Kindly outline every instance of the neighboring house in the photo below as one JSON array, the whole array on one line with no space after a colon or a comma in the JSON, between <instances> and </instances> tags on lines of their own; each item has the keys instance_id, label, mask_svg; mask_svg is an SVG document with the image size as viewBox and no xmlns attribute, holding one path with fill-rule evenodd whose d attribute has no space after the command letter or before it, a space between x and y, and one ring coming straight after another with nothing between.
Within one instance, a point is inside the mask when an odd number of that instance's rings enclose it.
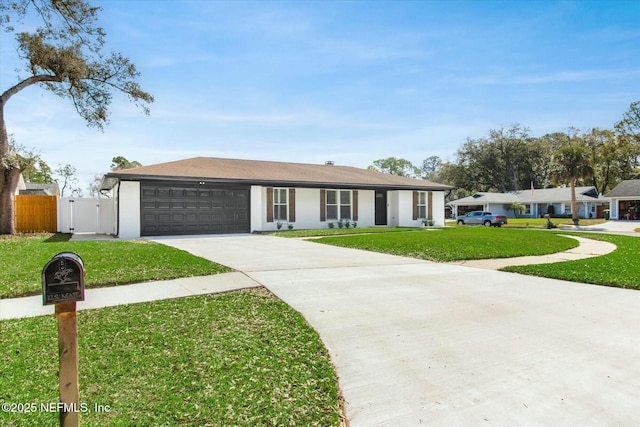
<instances>
[{"instance_id":1,"label":"neighboring house","mask_svg":"<svg viewBox=\"0 0 640 427\"><path fill-rule=\"evenodd\" d=\"M630 220L640 220L640 179L623 181L604 196L610 199L610 219Z\"/></svg>"},{"instance_id":2,"label":"neighboring house","mask_svg":"<svg viewBox=\"0 0 640 427\"><path fill-rule=\"evenodd\" d=\"M20 195L41 195L56 196L60 196L60 192L59 187L57 183L26 183L24 189L20 189L19 192Z\"/></svg>"},{"instance_id":3,"label":"neighboring house","mask_svg":"<svg viewBox=\"0 0 640 427\"><path fill-rule=\"evenodd\" d=\"M331 222L336 225L339 220L356 222L358 227L381 225L388 226L418 226L422 219L431 217L438 226L444 225L444 192L452 187L441 184L352 167L333 165L332 161L324 165L198 157L190 159L110 172L103 177L101 191L111 190L116 200L117 235L126 238L146 236L236 233L276 230L280 224L284 230L291 223L296 229L327 228Z\"/></svg>"},{"instance_id":4,"label":"neighboring house","mask_svg":"<svg viewBox=\"0 0 640 427\"><path fill-rule=\"evenodd\" d=\"M15 195L17 195L21 193L19 192L26 189L26 185L22 174L20 174L17 187L15 193Z\"/></svg>"},{"instance_id":5,"label":"neighboring house","mask_svg":"<svg viewBox=\"0 0 640 427\"><path fill-rule=\"evenodd\" d=\"M515 217L515 212L509 209L512 203L517 202L525 206L525 210L519 213L519 217L539 218L548 213L554 215L571 215L571 196L570 187L559 187L561 188L538 189L506 193L478 192L471 196L456 200L448 203L453 209L453 216L461 215L469 211L478 210L488 211L495 215L505 215ZM576 187L576 197L578 205L578 216L582 218L598 218L604 216L604 208L607 202L603 197L599 196L595 187Z\"/></svg>"}]
</instances>

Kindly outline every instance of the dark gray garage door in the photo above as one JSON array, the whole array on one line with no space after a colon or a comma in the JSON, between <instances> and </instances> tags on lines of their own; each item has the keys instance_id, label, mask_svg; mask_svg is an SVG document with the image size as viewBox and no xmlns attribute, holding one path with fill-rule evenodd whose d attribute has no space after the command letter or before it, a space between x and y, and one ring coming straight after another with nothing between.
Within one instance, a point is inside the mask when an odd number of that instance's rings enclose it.
<instances>
[{"instance_id":1,"label":"dark gray garage door","mask_svg":"<svg viewBox=\"0 0 640 427\"><path fill-rule=\"evenodd\" d=\"M141 182L141 235L146 236L237 233L250 232L249 187L225 186L197 183Z\"/></svg>"}]
</instances>

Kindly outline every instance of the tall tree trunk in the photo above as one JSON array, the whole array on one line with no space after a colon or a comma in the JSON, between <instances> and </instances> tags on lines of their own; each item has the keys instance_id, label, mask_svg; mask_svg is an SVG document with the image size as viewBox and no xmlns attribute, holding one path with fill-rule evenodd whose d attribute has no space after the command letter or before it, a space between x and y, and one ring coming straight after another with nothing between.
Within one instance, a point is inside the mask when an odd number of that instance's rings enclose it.
<instances>
[{"instance_id":1,"label":"tall tree trunk","mask_svg":"<svg viewBox=\"0 0 640 427\"><path fill-rule=\"evenodd\" d=\"M15 234L14 205L14 195L18 185L21 169L7 169L1 166L0 167L0 234Z\"/></svg>"},{"instance_id":2,"label":"tall tree trunk","mask_svg":"<svg viewBox=\"0 0 640 427\"><path fill-rule=\"evenodd\" d=\"M10 167L11 163L7 161L10 153L8 135L4 118L4 98L0 102L0 234L15 234L14 203L14 195L17 189L21 170L16 167Z\"/></svg>"},{"instance_id":3,"label":"tall tree trunk","mask_svg":"<svg viewBox=\"0 0 640 427\"><path fill-rule=\"evenodd\" d=\"M570 182L571 194L572 217L573 222L576 227L579 226L579 219L577 205L576 193L575 188L576 182L576 178L571 178Z\"/></svg>"}]
</instances>

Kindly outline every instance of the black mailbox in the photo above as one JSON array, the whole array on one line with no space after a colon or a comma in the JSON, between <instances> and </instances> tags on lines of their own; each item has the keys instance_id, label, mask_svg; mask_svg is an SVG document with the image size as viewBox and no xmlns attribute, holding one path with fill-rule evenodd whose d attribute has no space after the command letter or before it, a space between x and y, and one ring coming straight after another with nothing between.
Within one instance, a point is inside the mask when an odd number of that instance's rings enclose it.
<instances>
[{"instance_id":1,"label":"black mailbox","mask_svg":"<svg viewBox=\"0 0 640 427\"><path fill-rule=\"evenodd\" d=\"M43 300L43 305L48 305L78 301L84 301L84 278L86 274L83 262L79 255L69 252L64 252L56 255L47 263L42 272Z\"/></svg>"}]
</instances>

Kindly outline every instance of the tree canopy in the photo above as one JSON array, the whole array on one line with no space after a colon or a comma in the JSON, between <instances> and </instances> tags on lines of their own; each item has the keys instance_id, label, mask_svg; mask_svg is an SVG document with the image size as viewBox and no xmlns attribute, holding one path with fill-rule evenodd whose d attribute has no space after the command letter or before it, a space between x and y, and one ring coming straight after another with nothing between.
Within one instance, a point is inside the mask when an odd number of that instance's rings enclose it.
<instances>
[{"instance_id":1,"label":"tree canopy","mask_svg":"<svg viewBox=\"0 0 640 427\"><path fill-rule=\"evenodd\" d=\"M112 158L112 162L110 166L112 171L135 168L143 165L137 161L130 161L122 156L117 156Z\"/></svg>"},{"instance_id":2,"label":"tree canopy","mask_svg":"<svg viewBox=\"0 0 640 427\"><path fill-rule=\"evenodd\" d=\"M373 165L369 165L368 169L399 176L414 177L420 174L420 169L415 166L408 160L401 158L389 157L389 158L374 160Z\"/></svg>"},{"instance_id":3,"label":"tree canopy","mask_svg":"<svg viewBox=\"0 0 640 427\"><path fill-rule=\"evenodd\" d=\"M455 162L442 162L433 174L438 177L437 181L455 187L451 197L458 198L478 192L504 192L517 191L529 188L532 184L537 188L544 188L569 182L559 182L557 171L560 158L556 156L557 152L568 145L579 147L585 154L591 173L576 178L575 185L592 185L603 195L623 180L640 177L640 141L627 133L606 129L594 128L584 132L571 128L564 132L556 132L537 137L531 136L526 128L519 125L489 131L488 136L475 139L468 139L457 152Z\"/></svg>"},{"instance_id":4,"label":"tree canopy","mask_svg":"<svg viewBox=\"0 0 640 427\"><path fill-rule=\"evenodd\" d=\"M15 230L13 216L14 209L13 198L20 174L25 168L9 141L4 115L4 109L8 101L27 87L36 85L72 102L77 112L89 126L101 129L109 122L109 108L114 93L123 93L146 114L150 113L147 105L154 100L152 95L142 89L137 80L140 75L135 66L128 58L117 52L104 53L105 31L97 24L100 8L91 6L86 0L0 0L0 30L15 35L16 47L24 64L24 70L17 75L14 84L1 88L0 101L0 234L13 234ZM28 17L40 26L22 25Z\"/></svg>"}]
</instances>

